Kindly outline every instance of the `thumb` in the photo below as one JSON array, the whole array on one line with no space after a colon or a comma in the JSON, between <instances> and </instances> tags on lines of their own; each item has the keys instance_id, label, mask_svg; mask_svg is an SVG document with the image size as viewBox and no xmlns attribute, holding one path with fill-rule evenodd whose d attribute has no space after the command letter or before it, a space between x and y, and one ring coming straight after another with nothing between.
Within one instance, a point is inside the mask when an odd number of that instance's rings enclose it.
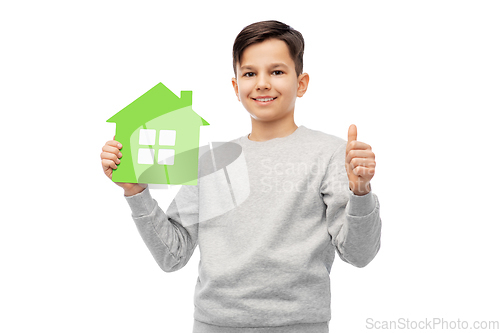
<instances>
[{"instance_id":1,"label":"thumb","mask_svg":"<svg viewBox=\"0 0 500 333\"><path fill-rule=\"evenodd\" d=\"M357 129L356 125L352 124L353 125L350 125L348 132L348 143L352 141L358 140L357 139Z\"/></svg>"}]
</instances>

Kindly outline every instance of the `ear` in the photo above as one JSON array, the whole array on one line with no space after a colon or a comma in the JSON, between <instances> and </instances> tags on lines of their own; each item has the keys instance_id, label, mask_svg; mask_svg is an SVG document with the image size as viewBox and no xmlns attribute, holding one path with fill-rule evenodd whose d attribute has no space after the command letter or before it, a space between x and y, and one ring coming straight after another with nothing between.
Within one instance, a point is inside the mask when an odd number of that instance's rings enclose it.
<instances>
[{"instance_id":1,"label":"ear","mask_svg":"<svg viewBox=\"0 0 500 333\"><path fill-rule=\"evenodd\" d=\"M239 95L239 91L237 81L235 78L232 78L232 82L233 88L235 91L235 93L238 99L239 102L240 100Z\"/></svg>"},{"instance_id":2,"label":"ear","mask_svg":"<svg viewBox=\"0 0 500 333\"><path fill-rule=\"evenodd\" d=\"M298 86L297 93L297 97L302 97L305 93L307 91L309 80L309 75L306 73L302 73L304 74L299 75L298 80Z\"/></svg>"}]
</instances>

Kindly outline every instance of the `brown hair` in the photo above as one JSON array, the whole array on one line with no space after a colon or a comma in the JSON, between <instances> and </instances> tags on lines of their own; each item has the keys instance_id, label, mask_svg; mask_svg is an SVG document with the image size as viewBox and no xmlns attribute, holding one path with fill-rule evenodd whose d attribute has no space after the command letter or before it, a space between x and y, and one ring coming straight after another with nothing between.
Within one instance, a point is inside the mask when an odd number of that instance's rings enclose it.
<instances>
[{"instance_id":1,"label":"brown hair","mask_svg":"<svg viewBox=\"0 0 500 333\"><path fill-rule=\"evenodd\" d=\"M304 40L302 34L298 31L283 23L275 20L268 20L254 23L245 27L237 36L233 45L233 69L236 76L236 64L240 62L244 50L249 46L264 41L268 39L275 38L283 41L287 44L291 58L294 60L297 76L302 74L303 66Z\"/></svg>"}]
</instances>

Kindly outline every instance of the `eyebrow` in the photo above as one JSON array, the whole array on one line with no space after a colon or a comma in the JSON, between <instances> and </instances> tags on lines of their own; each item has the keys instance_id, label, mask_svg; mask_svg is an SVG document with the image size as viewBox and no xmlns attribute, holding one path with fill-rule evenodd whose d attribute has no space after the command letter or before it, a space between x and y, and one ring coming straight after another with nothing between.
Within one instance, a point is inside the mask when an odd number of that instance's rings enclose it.
<instances>
[{"instance_id":1,"label":"eyebrow","mask_svg":"<svg viewBox=\"0 0 500 333\"><path fill-rule=\"evenodd\" d=\"M270 65L270 69L274 69L274 68L282 66L288 68L288 66L284 63L274 63ZM240 67L241 70L248 69L253 69L255 68L251 65L245 65Z\"/></svg>"}]
</instances>

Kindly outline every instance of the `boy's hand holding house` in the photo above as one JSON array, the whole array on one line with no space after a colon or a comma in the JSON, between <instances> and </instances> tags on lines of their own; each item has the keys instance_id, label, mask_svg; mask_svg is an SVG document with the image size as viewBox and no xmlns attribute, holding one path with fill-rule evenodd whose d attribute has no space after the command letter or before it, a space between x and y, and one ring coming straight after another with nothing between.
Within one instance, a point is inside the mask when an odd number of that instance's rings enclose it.
<instances>
[{"instance_id":1,"label":"boy's hand holding house","mask_svg":"<svg viewBox=\"0 0 500 333\"><path fill-rule=\"evenodd\" d=\"M357 128L354 124L349 127L348 134L348 140L346 148L346 160L345 165L349 181L349 187L354 194L359 196L364 195L370 192L370 180L374 177L376 163L375 160L375 156L370 145L357 140Z\"/></svg>"},{"instance_id":2,"label":"boy's hand holding house","mask_svg":"<svg viewBox=\"0 0 500 333\"><path fill-rule=\"evenodd\" d=\"M122 148L122 144L115 140L115 135L112 140L106 142L102 149L101 157L101 161L104 173L110 179L112 179L113 170L117 169L117 164L119 164L122 156L120 149ZM123 188L125 196L130 196L139 193L143 191L147 185L143 184L130 183L118 182L114 183Z\"/></svg>"}]
</instances>

